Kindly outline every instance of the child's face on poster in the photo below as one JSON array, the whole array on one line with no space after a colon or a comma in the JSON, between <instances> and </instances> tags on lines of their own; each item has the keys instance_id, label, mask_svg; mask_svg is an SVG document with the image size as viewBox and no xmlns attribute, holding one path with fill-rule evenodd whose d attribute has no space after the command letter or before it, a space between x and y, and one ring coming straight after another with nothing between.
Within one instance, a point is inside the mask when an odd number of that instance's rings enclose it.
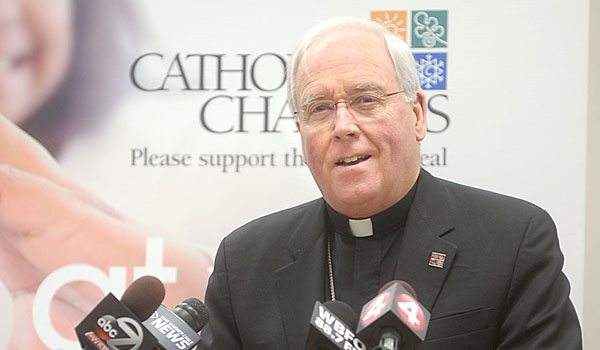
<instances>
[{"instance_id":1,"label":"child's face on poster","mask_svg":"<svg viewBox=\"0 0 600 350\"><path fill-rule=\"evenodd\" d=\"M0 112L16 123L21 123L25 120L43 103L53 94L64 77L70 60L72 43L72 4L70 0L0 0Z\"/></svg>"}]
</instances>

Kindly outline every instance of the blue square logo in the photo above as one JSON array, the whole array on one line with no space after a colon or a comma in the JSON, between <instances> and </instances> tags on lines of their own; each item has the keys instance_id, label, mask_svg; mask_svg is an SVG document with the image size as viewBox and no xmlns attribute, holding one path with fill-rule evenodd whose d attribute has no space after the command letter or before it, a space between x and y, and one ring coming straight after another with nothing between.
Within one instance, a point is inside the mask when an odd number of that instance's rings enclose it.
<instances>
[{"instance_id":1,"label":"blue square logo","mask_svg":"<svg viewBox=\"0 0 600 350\"><path fill-rule=\"evenodd\" d=\"M446 90L447 72L447 53L414 53L421 89L426 90Z\"/></svg>"}]
</instances>

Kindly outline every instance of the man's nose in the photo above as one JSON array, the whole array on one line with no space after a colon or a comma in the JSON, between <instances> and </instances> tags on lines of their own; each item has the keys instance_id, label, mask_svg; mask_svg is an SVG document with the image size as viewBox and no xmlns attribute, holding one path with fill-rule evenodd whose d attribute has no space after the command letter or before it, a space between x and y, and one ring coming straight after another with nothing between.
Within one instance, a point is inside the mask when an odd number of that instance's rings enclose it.
<instances>
[{"instance_id":1,"label":"man's nose","mask_svg":"<svg viewBox=\"0 0 600 350\"><path fill-rule=\"evenodd\" d=\"M357 120L349 107L349 104L343 101L341 101L336 103L336 107L334 112L333 128L332 132L333 136L339 139L343 139L347 138L356 137L360 134L360 129L357 124Z\"/></svg>"}]
</instances>

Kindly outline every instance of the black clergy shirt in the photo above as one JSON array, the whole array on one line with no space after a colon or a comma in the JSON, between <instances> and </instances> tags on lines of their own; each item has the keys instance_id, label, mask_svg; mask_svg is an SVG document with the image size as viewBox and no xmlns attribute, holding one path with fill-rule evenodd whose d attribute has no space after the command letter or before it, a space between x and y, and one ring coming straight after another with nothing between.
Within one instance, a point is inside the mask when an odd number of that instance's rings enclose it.
<instances>
[{"instance_id":1,"label":"black clergy shirt","mask_svg":"<svg viewBox=\"0 0 600 350\"><path fill-rule=\"evenodd\" d=\"M391 207L369 218L372 229L372 235L363 237L356 237L350 223L350 218L339 213L327 204L327 213L331 225L330 236L334 286L336 299L349 304L359 314L364 304L375 296L383 285L394 278L397 261L397 255L392 252L399 251L399 245L401 241L398 237L403 234L407 216L415 194L418 183L418 180L403 198ZM330 289L326 295L330 297ZM329 273L326 277L329 281ZM329 286L329 282L325 285Z\"/></svg>"}]
</instances>

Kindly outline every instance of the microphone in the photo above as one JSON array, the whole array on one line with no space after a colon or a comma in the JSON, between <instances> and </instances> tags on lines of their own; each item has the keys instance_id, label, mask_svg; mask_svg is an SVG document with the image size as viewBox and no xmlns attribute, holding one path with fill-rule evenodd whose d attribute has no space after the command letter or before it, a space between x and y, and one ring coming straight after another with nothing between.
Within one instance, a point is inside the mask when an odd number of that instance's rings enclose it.
<instances>
[{"instance_id":1,"label":"microphone","mask_svg":"<svg viewBox=\"0 0 600 350\"><path fill-rule=\"evenodd\" d=\"M191 297L178 304L173 311L162 305L143 323L150 333L158 339L159 350L188 350L193 348L200 340L198 333L208 322L209 316L207 307L197 298Z\"/></svg>"},{"instance_id":2,"label":"microphone","mask_svg":"<svg viewBox=\"0 0 600 350\"><path fill-rule=\"evenodd\" d=\"M316 300L310 322L309 332L304 350L335 350L339 349L350 350L368 350L363 342L355 336L354 327L358 321L357 316L353 309L346 303L339 301L328 301L323 304Z\"/></svg>"},{"instance_id":3,"label":"microphone","mask_svg":"<svg viewBox=\"0 0 600 350\"><path fill-rule=\"evenodd\" d=\"M165 288L162 282L158 278L148 275L147 276L143 276L134 281L124 292L121 298L121 302L127 307L142 321L146 320L160 305L164 299L165 295Z\"/></svg>"},{"instance_id":4,"label":"microphone","mask_svg":"<svg viewBox=\"0 0 600 350\"><path fill-rule=\"evenodd\" d=\"M357 334L369 348L377 346L375 350L388 350L413 349L425 339L431 313L416 300L416 294L411 286L403 281L391 281L382 287L378 295L366 304L362 309L357 329Z\"/></svg>"},{"instance_id":5,"label":"microphone","mask_svg":"<svg viewBox=\"0 0 600 350\"><path fill-rule=\"evenodd\" d=\"M148 318L161 303L165 295L165 289L161 281L152 276L143 276L132 283L125 291L120 301L110 292L77 326L75 330L82 349L106 349L113 350L126 348L129 350L150 349L157 344L157 339L148 332L142 325L142 320Z\"/></svg>"}]
</instances>

